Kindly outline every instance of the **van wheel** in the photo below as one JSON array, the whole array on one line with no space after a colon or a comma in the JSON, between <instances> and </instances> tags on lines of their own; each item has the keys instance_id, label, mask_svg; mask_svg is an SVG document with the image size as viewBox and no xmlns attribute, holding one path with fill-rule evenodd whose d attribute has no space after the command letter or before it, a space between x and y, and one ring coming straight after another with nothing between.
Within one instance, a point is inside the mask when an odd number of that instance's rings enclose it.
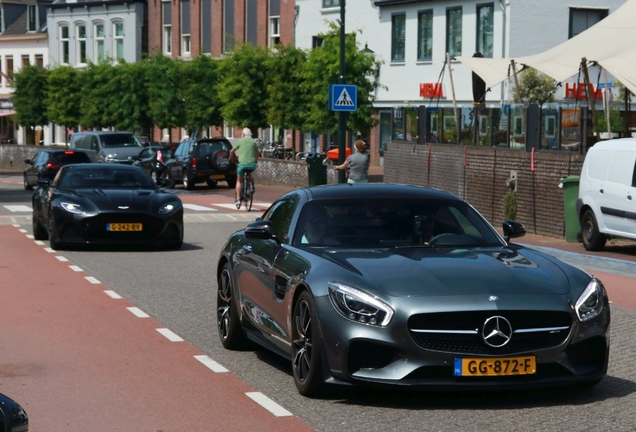
<instances>
[{"instance_id":1,"label":"van wheel","mask_svg":"<svg viewBox=\"0 0 636 432\"><path fill-rule=\"evenodd\" d=\"M607 239L605 235L599 232L596 219L592 210L587 210L581 219L581 233L583 244L586 250L591 251L599 251L603 249Z\"/></svg>"}]
</instances>

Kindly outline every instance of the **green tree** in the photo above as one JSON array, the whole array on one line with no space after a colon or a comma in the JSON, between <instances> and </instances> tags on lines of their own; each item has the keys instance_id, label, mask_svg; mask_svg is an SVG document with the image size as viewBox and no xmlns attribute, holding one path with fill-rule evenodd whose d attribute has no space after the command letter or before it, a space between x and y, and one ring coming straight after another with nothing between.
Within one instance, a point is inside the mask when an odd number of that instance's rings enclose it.
<instances>
[{"instance_id":1,"label":"green tree","mask_svg":"<svg viewBox=\"0 0 636 432\"><path fill-rule=\"evenodd\" d=\"M183 78L183 94L185 101L185 111L186 123L190 129L204 129L210 126L221 126L223 122L221 111L222 106L220 101L218 92L219 88L219 61L211 58L205 55L200 55L191 61L181 63L181 75Z\"/></svg>"},{"instance_id":2,"label":"green tree","mask_svg":"<svg viewBox=\"0 0 636 432\"><path fill-rule=\"evenodd\" d=\"M47 80L48 70L35 66L27 66L15 73L14 78L11 85L14 90L12 100L16 115L17 122L22 126L29 127L43 126L49 123L46 111L46 106L45 102L47 91Z\"/></svg>"},{"instance_id":3,"label":"green tree","mask_svg":"<svg viewBox=\"0 0 636 432\"><path fill-rule=\"evenodd\" d=\"M328 102L328 84L338 84L340 72L340 29L335 23L331 23L329 32L320 36L323 40L322 47L311 50L308 56L307 66L304 70L304 79L303 88L308 98L309 110L306 118L305 127L318 133L325 133L334 132L338 126L338 113L329 111ZM382 62L376 59L375 54L366 52L358 47L355 33L348 33L345 38L345 79L347 84L357 85L357 111L349 113L346 126L351 130L366 130L375 125L375 121L371 116L371 108L375 99L374 92L380 85L378 80L380 67Z\"/></svg>"},{"instance_id":4,"label":"green tree","mask_svg":"<svg viewBox=\"0 0 636 432\"><path fill-rule=\"evenodd\" d=\"M302 88L304 80L303 76L307 61L307 52L292 46L278 46L276 51L267 59L266 66L268 73L266 80L266 86L268 95L267 104L267 119L270 124L285 129L303 129L305 117L308 109L306 94Z\"/></svg>"},{"instance_id":5,"label":"green tree","mask_svg":"<svg viewBox=\"0 0 636 432\"><path fill-rule=\"evenodd\" d=\"M80 105L81 110L80 123L83 127L100 129L114 126L115 121L111 107L112 104L118 104L117 96L110 93L109 83L116 77L117 73L116 69L110 61L107 61L97 64L90 63L84 71L80 72L80 79L82 83L82 97Z\"/></svg>"},{"instance_id":6,"label":"green tree","mask_svg":"<svg viewBox=\"0 0 636 432\"><path fill-rule=\"evenodd\" d=\"M82 91L82 84L80 78L80 72L72 66L58 66L51 70L48 76L48 89L45 103L47 107L47 112L50 122L63 126L67 129L76 127L80 123ZM68 135L67 133L65 142L68 144Z\"/></svg>"},{"instance_id":7,"label":"green tree","mask_svg":"<svg viewBox=\"0 0 636 432\"><path fill-rule=\"evenodd\" d=\"M557 88L557 84L554 79L544 74L539 73L535 68L529 68L521 72L519 83L519 89L521 100L526 106L530 104L535 103L541 106L545 103L554 101Z\"/></svg>"},{"instance_id":8,"label":"green tree","mask_svg":"<svg viewBox=\"0 0 636 432\"><path fill-rule=\"evenodd\" d=\"M152 119L157 126L162 129L169 129L186 126L186 114L182 74L180 73L183 69L180 64L182 60L175 60L161 54L157 54L149 58L148 63L148 95L150 99L150 111Z\"/></svg>"},{"instance_id":9,"label":"green tree","mask_svg":"<svg viewBox=\"0 0 636 432\"><path fill-rule=\"evenodd\" d=\"M153 127L153 123L150 114L150 106L147 81L148 71L148 62L127 63L120 60L120 64L114 67L114 73L106 84L105 91L108 95L109 103L105 108L106 117L112 127L118 130L138 132L146 131Z\"/></svg>"},{"instance_id":10,"label":"green tree","mask_svg":"<svg viewBox=\"0 0 636 432\"><path fill-rule=\"evenodd\" d=\"M267 48L253 45L248 43L233 51L229 52L225 58L220 62L221 77L219 85L219 98L223 106L222 115L228 124L238 126L247 126L253 130L268 126L267 115L266 117L268 95L265 82L267 74L267 61L270 54Z\"/></svg>"}]
</instances>

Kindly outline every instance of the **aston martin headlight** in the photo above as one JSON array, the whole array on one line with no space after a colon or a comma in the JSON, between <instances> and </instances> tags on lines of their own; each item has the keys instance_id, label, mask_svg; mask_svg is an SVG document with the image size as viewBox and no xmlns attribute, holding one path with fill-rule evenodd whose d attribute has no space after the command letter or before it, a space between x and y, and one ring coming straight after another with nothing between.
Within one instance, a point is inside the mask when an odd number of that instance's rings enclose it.
<instances>
[{"instance_id":1,"label":"aston martin headlight","mask_svg":"<svg viewBox=\"0 0 636 432\"><path fill-rule=\"evenodd\" d=\"M329 296L334 307L341 315L350 320L364 324L383 326L388 325L391 320L394 313L393 309L387 304L376 297L358 289L336 282L332 282L328 284Z\"/></svg>"},{"instance_id":2,"label":"aston martin headlight","mask_svg":"<svg viewBox=\"0 0 636 432\"><path fill-rule=\"evenodd\" d=\"M593 278L588 285L577 301L575 307L575 309L580 321L587 321L599 315L602 310L603 306L604 288L601 283L595 278Z\"/></svg>"},{"instance_id":3,"label":"aston martin headlight","mask_svg":"<svg viewBox=\"0 0 636 432\"><path fill-rule=\"evenodd\" d=\"M81 214L85 213L85 210L81 205L73 203L67 203L63 202L60 204L66 211L77 214Z\"/></svg>"},{"instance_id":4,"label":"aston martin headlight","mask_svg":"<svg viewBox=\"0 0 636 432\"><path fill-rule=\"evenodd\" d=\"M159 213L162 214L168 214L173 212L182 206L177 202L168 202L170 203L163 204L159 209Z\"/></svg>"}]
</instances>

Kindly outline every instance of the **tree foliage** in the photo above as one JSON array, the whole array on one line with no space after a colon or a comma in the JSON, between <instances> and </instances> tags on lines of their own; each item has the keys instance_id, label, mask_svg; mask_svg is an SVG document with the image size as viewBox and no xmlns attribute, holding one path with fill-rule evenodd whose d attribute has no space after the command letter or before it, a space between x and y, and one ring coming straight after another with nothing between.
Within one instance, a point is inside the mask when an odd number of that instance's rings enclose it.
<instances>
[{"instance_id":1,"label":"tree foliage","mask_svg":"<svg viewBox=\"0 0 636 432\"><path fill-rule=\"evenodd\" d=\"M95 128L99 129L113 126L113 104L119 108L119 102L116 95L111 94L110 89L112 80L116 79L117 71L111 62L108 61L97 64L90 63L84 71L80 72L82 85L82 96L80 104L80 124L85 128Z\"/></svg>"},{"instance_id":2,"label":"tree foliage","mask_svg":"<svg viewBox=\"0 0 636 432\"><path fill-rule=\"evenodd\" d=\"M117 130L136 131L145 130L154 126L150 112L147 79L147 72L148 64L144 62L128 63L122 62L114 67L114 73L106 86L106 90L110 103L105 107L106 117L110 126Z\"/></svg>"},{"instance_id":3,"label":"tree foliage","mask_svg":"<svg viewBox=\"0 0 636 432\"><path fill-rule=\"evenodd\" d=\"M182 75L183 68L181 65L182 61L178 59L173 59L160 54L149 58L148 69L148 93L150 100L149 106L152 118L157 126L162 129L186 126L186 114Z\"/></svg>"},{"instance_id":4,"label":"tree foliage","mask_svg":"<svg viewBox=\"0 0 636 432\"><path fill-rule=\"evenodd\" d=\"M528 68L522 72L519 81L519 90L522 103L526 105L535 103L541 106L545 103L554 101L557 88L557 84L554 79L544 74L539 73L535 68Z\"/></svg>"},{"instance_id":5,"label":"tree foliage","mask_svg":"<svg viewBox=\"0 0 636 432\"><path fill-rule=\"evenodd\" d=\"M48 116L50 121L56 124L65 126L67 129L75 127L80 123L81 111L82 89L82 84L80 78L80 72L72 66L63 65L52 69L48 75L48 89L45 101Z\"/></svg>"},{"instance_id":6,"label":"tree foliage","mask_svg":"<svg viewBox=\"0 0 636 432\"><path fill-rule=\"evenodd\" d=\"M16 120L20 125L28 127L42 126L48 124L49 120L46 113L46 107L45 100L47 92L47 77L48 71L40 67L34 66L27 66L15 73L14 78L11 85L14 89L12 100L14 108L16 112Z\"/></svg>"},{"instance_id":7,"label":"tree foliage","mask_svg":"<svg viewBox=\"0 0 636 432\"><path fill-rule=\"evenodd\" d=\"M183 78L184 89L183 94L185 101L185 122L190 129L204 129L212 125L220 127L223 123L223 119L221 113L222 106L220 101L218 92L219 88L219 61L204 55L199 55L193 61L181 63L182 68L181 75Z\"/></svg>"}]
</instances>

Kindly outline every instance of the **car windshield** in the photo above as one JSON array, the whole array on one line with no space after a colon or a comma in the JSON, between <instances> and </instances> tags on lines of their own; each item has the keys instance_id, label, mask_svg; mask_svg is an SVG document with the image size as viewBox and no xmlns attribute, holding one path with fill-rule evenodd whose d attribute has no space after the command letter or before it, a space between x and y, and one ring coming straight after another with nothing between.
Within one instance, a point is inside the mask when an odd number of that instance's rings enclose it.
<instances>
[{"instance_id":1,"label":"car windshield","mask_svg":"<svg viewBox=\"0 0 636 432\"><path fill-rule=\"evenodd\" d=\"M91 163L90 157L86 153L82 152L64 151L66 152L62 152L52 153L50 157L50 161L56 163L61 164L84 163Z\"/></svg>"},{"instance_id":2,"label":"car windshield","mask_svg":"<svg viewBox=\"0 0 636 432\"><path fill-rule=\"evenodd\" d=\"M224 150L229 152L231 150L231 146L229 142L221 141L215 140L217 141L199 141L199 156L207 155L215 153L217 151Z\"/></svg>"},{"instance_id":3,"label":"car windshield","mask_svg":"<svg viewBox=\"0 0 636 432\"><path fill-rule=\"evenodd\" d=\"M294 238L294 245L298 247L320 246L358 248L419 247L463 247L470 248L499 246L503 245L501 238L487 221L482 217L468 204L459 200L418 200L397 198L361 199L342 200L318 200L307 203L302 211Z\"/></svg>"},{"instance_id":4,"label":"car windshield","mask_svg":"<svg viewBox=\"0 0 636 432\"><path fill-rule=\"evenodd\" d=\"M120 134L104 134L100 135L100 139L102 143L103 147L143 147L142 143L140 142L134 134L118 133Z\"/></svg>"},{"instance_id":5,"label":"car windshield","mask_svg":"<svg viewBox=\"0 0 636 432\"><path fill-rule=\"evenodd\" d=\"M89 189L155 189L156 185L148 175L144 171L124 168L109 168L111 167L87 169L75 166L70 169L65 171L63 176L60 177L57 187L62 190Z\"/></svg>"}]
</instances>

